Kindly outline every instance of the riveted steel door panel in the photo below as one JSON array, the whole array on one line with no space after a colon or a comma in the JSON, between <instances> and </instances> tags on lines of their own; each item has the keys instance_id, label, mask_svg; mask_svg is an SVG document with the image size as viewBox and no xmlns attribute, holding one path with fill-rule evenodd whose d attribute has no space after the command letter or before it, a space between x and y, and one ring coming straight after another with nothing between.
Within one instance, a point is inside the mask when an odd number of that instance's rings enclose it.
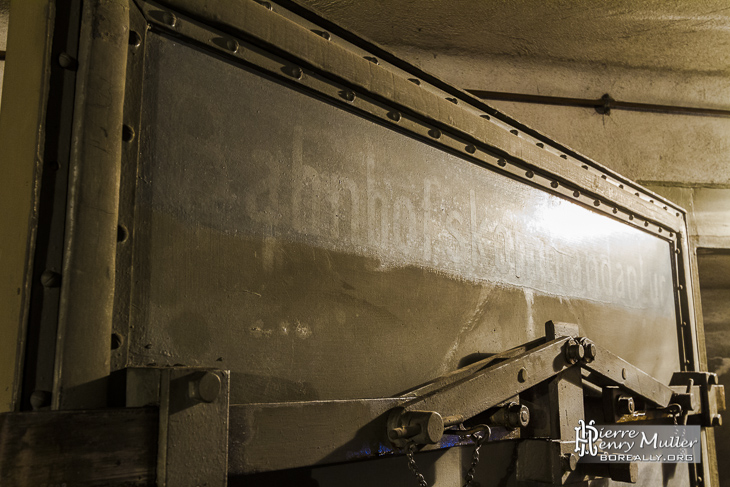
<instances>
[{"instance_id":1,"label":"riveted steel door panel","mask_svg":"<svg viewBox=\"0 0 730 487\"><path fill-rule=\"evenodd\" d=\"M394 397L461 366L542 336L546 320L578 323L582 333L667 384L673 372L694 367L698 359L693 332L681 329L682 322L694 324L685 280L681 209L502 115L475 104L460 104L445 85L422 82L395 66L361 52L341 39L328 37L294 15L243 5L245 14L216 12L230 24L222 25L194 2L173 0L182 13L140 2L149 26L129 78L126 105L138 107L127 133L132 142L122 180L122 209L125 237L118 270L115 330L124 335L124 346L112 357L114 368L178 365L230 369L230 404L320 401ZM403 457L248 476L240 481L250 484L400 485L413 480ZM459 447L417 456L429 481L444 486L457 482L471 461L471 448ZM514 485L514 442L489 443L478 477L482 485ZM687 467L642 466L641 478L656 485L688 485ZM368 458L379 454L348 443L336 458ZM288 32L292 19L307 28Z\"/></svg>"},{"instance_id":2,"label":"riveted steel door panel","mask_svg":"<svg viewBox=\"0 0 730 487\"><path fill-rule=\"evenodd\" d=\"M23 483L66 484L91 472L95 483L149 485L176 478L176 482L240 485L400 486L416 482L402 449L386 440L416 425L387 426L389 413L413 398L413 390L437 377L519 345L533 353L547 321L576 323L584 335L666 384L675 371L696 372L705 367L700 330L695 316L684 210L372 44L297 6L297 1L209 0L89 0L50 10L46 67L63 83L50 90L47 115L39 111L39 132L46 141L37 221L31 219L28 278L34 275L25 352L19 412L0 417L1 428L30 441L0 457L5 474ZM539 419L527 427L496 421L475 474L480 486L521 485L518 476L561 463L574 426L554 424L559 402L560 417L600 417L601 390L575 368L546 385L551 357L532 360L512 350L477 380L455 383L444 396L461 413L444 413L449 427L514 395ZM450 431L414 456L429 485L460 485L473 460L475 437ZM713 436L703 429L701 465L640 465L640 485L684 486L712 484ZM524 454L524 445L545 445L543 435L564 441L545 464ZM610 371L611 380L638 394L638 405L652 393L632 383L625 363ZM102 453L86 440L112 431L120 440ZM463 393L492 387L499 375L499 398ZM88 473L70 465L91 461ZM48 448L64 453L46 462ZM579 469L571 479L590 475L590 469Z\"/></svg>"},{"instance_id":3,"label":"riveted steel door panel","mask_svg":"<svg viewBox=\"0 0 730 487\"><path fill-rule=\"evenodd\" d=\"M578 322L587 334L664 382L679 367L669 242L483 167L308 95L248 69L235 66L163 36L149 35L137 203L135 286L129 363L231 367L233 402L264 402L392 396L454 369L470 357L504 350L542 335L542 324L549 319Z\"/></svg>"}]
</instances>

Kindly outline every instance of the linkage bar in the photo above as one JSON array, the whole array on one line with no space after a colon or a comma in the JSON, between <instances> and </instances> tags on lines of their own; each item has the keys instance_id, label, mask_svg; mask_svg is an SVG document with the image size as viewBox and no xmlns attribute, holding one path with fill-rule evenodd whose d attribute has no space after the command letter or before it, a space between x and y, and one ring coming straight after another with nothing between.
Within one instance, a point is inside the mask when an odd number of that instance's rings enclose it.
<instances>
[{"instance_id":1,"label":"linkage bar","mask_svg":"<svg viewBox=\"0 0 730 487\"><path fill-rule=\"evenodd\" d=\"M616 385L660 407L666 407L671 401L674 391L668 386L663 384L648 374L604 348L599 348L594 361L581 363L581 366L592 373L585 379L599 386Z\"/></svg>"},{"instance_id":2,"label":"linkage bar","mask_svg":"<svg viewBox=\"0 0 730 487\"><path fill-rule=\"evenodd\" d=\"M437 411L442 417L459 416L469 418L497 405L545 380L558 374L572 365L565 357L562 349L571 338L563 337L544 344L517 356L483 369L467 378L426 394L403 405L406 411Z\"/></svg>"}]
</instances>

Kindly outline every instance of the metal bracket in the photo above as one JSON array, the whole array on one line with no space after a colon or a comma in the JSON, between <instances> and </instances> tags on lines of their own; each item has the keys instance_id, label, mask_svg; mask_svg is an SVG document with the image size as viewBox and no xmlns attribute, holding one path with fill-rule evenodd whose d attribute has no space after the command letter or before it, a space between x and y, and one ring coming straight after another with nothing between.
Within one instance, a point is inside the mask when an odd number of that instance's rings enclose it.
<instances>
[{"instance_id":1,"label":"metal bracket","mask_svg":"<svg viewBox=\"0 0 730 487\"><path fill-rule=\"evenodd\" d=\"M578 470L571 433L578 421L585 418L583 399L583 381L591 383L603 389L605 411L612 421L622 418L633 419L636 407L635 398L643 405L650 406L656 418L668 418L682 406L686 412L697 413L693 384L698 383L702 391L703 418L708 425L719 421L718 407L724 407L724 391L712 374L676 373L674 381L689 386L681 392L663 384L641 370L605 349L601 349L588 338L580 337L577 324L546 322L546 333L542 343L533 343L504 354L497 360L486 359L482 368L472 366L467 373L450 375L432 382L430 386L418 389L411 400L391 410L387 423L388 438L393 445L402 447L407 441L417 444L434 444L440 440L446 426L457 424L491 410L487 423L505 414L494 414L494 408L503 404L509 397L518 395L534 409L534 424L528 424L531 413L525 404L514 403L511 409L525 408L527 421L515 423L515 427L526 427L527 437L518 444L517 479L562 485L596 476L605 476L626 482L636 482L637 466L606 468L600 471L592 467ZM539 462L520 462L519 458L544 459Z\"/></svg>"},{"instance_id":2,"label":"metal bracket","mask_svg":"<svg viewBox=\"0 0 730 487\"><path fill-rule=\"evenodd\" d=\"M686 387L686 392L676 394L680 396L690 395L690 399L694 399L692 390L698 388L699 402L699 408L695 408L694 412L695 414L691 419L699 418L699 424L706 427L722 426L722 417L720 412L726 410L724 386L720 385L717 374L708 372L693 372L686 371L674 373L670 382L670 386L675 386Z\"/></svg>"},{"instance_id":3,"label":"metal bracket","mask_svg":"<svg viewBox=\"0 0 730 487\"><path fill-rule=\"evenodd\" d=\"M223 487L227 486L228 465L229 407L230 372L226 370L195 368L142 368L128 369L127 382L127 407L160 404L158 441L157 486L192 487L203 485L210 487Z\"/></svg>"}]
</instances>

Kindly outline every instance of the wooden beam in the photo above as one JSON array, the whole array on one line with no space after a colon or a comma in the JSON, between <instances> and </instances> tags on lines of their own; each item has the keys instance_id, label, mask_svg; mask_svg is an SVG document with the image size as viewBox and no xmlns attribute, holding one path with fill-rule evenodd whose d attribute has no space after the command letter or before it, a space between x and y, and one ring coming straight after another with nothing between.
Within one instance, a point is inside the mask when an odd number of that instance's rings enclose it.
<instances>
[{"instance_id":1,"label":"wooden beam","mask_svg":"<svg viewBox=\"0 0 730 487\"><path fill-rule=\"evenodd\" d=\"M51 485L80 487L104 485L110 487L117 486L133 487L154 486L157 454L158 411L154 407L122 410L59 411L0 414L0 485L7 487L18 487Z\"/></svg>"}]
</instances>

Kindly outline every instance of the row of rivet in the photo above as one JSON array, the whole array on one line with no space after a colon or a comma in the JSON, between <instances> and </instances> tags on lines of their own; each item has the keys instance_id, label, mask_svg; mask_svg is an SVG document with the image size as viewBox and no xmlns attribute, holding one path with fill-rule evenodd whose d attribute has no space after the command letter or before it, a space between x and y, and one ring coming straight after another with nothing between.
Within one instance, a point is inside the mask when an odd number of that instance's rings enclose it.
<instances>
[{"instance_id":1,"label":"row of rivet","mask_svg":"<svg viewBox=\"0 0 730 487\"><path fill-rule=\"evenodd\" d=\"M239 45L235 40L229 40L222 46L214 42L217 47L223 47L231 53L237 53ZM340 97L351 103L355 101L356 96L353 90L343 89L339 93ZM402 119L401 112L389 110L386 114L386 118L398 124ZM304 72L301 68L295 67L290 72L292 77L300 81L303 79ZM442 135L441 130L434 128L428 128L428 135L435 139L441 139ZM472 144L464 144L463 149L467 154L474 156L477 152L476 146ZM372 109L372 105L360 107L371 114L380 115ZM506 168L507 161L501 158L496 161L499 167ZM550 187L557 190L560 186L559 181L551 180ZM532 170L527 170L524 175L531 180L535 175ZM574 198L581 198L581 192L576 189L571 193ZM621 183L611 181L621 189L630 190ZM602 203L598 198L593 201L594 207L600 207ZM417 85L421 85L421 81L411 77L410 81ZM628 220L633 222L635 218L634 214L628 213ZM611 212L616 216L619 211L616 207L612 207ZM481 114L482 119L490 120L490 116L486 114ZM328 33L320 33L326 40L330 38ZM663 233L662 227L657 226L656 233ZM509 131L514 135L519 135L518 131L513 129ZM543 143L539 142L535 145L541 148L545 148ZM568 160L567 154L560 154L561 158ZM129 127L130 139L134 137L133 132ZM649 228L649 221L644 221L644 227ZM673 239L674 233L669 231L669 237ZM489 159L478 159L483 162L489 162ZM668 207L664 206L664 211L671 211ZM589 169L588 165L583 165L583 169ZM675 253L679 255L679 249L675 248ZM454 98L451 103L459 103ZM608 179L604 173L601 178ZM172 25L176 24L176 20L172 20ZM377 60L368 59L377 64ZM681 213L677 212L675 216L679 217ZM681 293L682 286L677 286ZM416 126L424 126L416 122ZM634 196L641 197L636 192ZM176 19L172 15L169 19ZM130 37L130 45L133 42ZM651 199L649 203L655 203ZM442 141L445 145L447 141Z\"/></svg>"},{"instance_id":2,"label":"row of rivet","mask_svg":"<svg viewBox=\"0 0 730 487\"><path fill-rule=\"evenodd\" d=\"M178 19L172 12L163 12L163 22L173 28L177 25ZM225 40L225 49L233 53L238 50L238 42L232 39ZM331 37L329 32L315 30L314 33L330 41ZM649 203L662 207L662 209L668 212L674 211L667 206L662 206L654 202L654 200L650 198ZM375 64L379 64L379 60L372 56L364 56L364 58ZM259 1L259 3L269 10L274 10L269 2ZM623 184L614 181L610 181L621 189L631 191L625 188ZM414 77L409 80L417 85L421 85L421 80ZM458 99L451 97L445 98L454 104L458 104ZM511 128L510 133L519 137L519 131ZM546 148L543 142L537 142L536 145L541 148ZM485 114L480 116L490 121L490 116ZM568 156L565 154L560 154L560 157L567 160ZM642 199L639 192L635 192L634 195ZM589 169L588 165L582 164L583 169ZM601 177L607 180L607 176L603 173ZM680 212L675 212L676 217L680 216ZM299 80L301 76L294 76ZM349 98L345 98L349 101L353 100ZM354 92L353 94L348 96L354 96Z\"/></svg>"},{"instance_id":3,"label":"row of rivet","mask_svg":"<svg viewBox=\"0 0 730 487\"><path fill-rule=\"evenodd\" d=\"M426 129L426 134L432 139L439 140L442 144L456 148L459 142L463 151L472 156L476 156L482 162L493 164L490 160L493 156L485 152L477 155L477 147L472 144L462 144L456 137L450 136L446 138L440 129L426 126L414 119L416 126ZM208 45L243 57L238 41L227 37L219 37L208 40ZM284 69L292 78L305 84L316 75L306 77L303 69L297 66L283 65ZM336 87L328 81L329 85L337 89L339 98L353 104L358 97L352 89ZM363 98L357 107L382 119L381 110L374 110L378 105ZM170 27L180 28L180 21L172 12L164 12L162 17L165 24ZM401 112L386 110L385 118L397 123L402 121ZM603 205L611 209L611 213L618 216L619 210L608 203L603 203L598 199L593 199L593 206L599 208ZM663 233L664 229L660 225L655 225L650 229L650 222L645 219L642 226L656 233ZM514 175L521 176L531 180L535 178L535 170L527 169L520 174L510 171ZM560 184L548 176L542 176L546 180L551 181L550 186L556 190ZM631 213L626 213L628 220L639 227L639 222L634 222L636 216ZM330 41L330 34L323 31L313 32ZM507 168L507 161L501 158L496 161L499 167ZM571 194L575 198L581 199L581 192L576 188ZM379 64L378 59L370 56L364 56L367 60L375 64ZM421 80L414 78L408 80L417 85L421 85ZM510 129L510 133L519 137L519 131L515 129ZM490 120L490 116L486 114L481 114L482 119ZM458 104L458 100L454 98L447 98L450 102ZM308 86L324 94L331 95L323 90ZM541 148L546 147L541 141L535 144ZM567 155L561 153L560 157L567 160ZM623 184L617 183L620 189L625 189ZM520 163L512 163L517 168L521 167ZM674 237L674 233L670 231L669 238ZM584 163L583 169L590 169ZM603 179L607 179L606 175L602 175Z\"/></svg>"},{"instance_id":4,"label":"row of rivet","mask_svg":"<svg viewBox=\"0 0 730 487\"><path fill-rule=\"evenodd\" d=\"M601 178L610 182L615 186L630 193L632 190L625 188L624 184L618 182L613 179L609 180L607 174L601 174ZM676 212L674 209L670 209L667 205L662 205L650 198L648 202L655 205L661 207L665 211L670 213L674 211L676 217L680 217L680 212ZM536 146L540 148L545 148L545 144L541 142L536 142ZM640 192L634 192L634 196L638 197L643 200L648 201L642 198ZM582 164L581 167L586 170L588 170L591 168L586 164ZM568 156L565 154L560 154L560 157L564 159L568 159ZM515 135L519 135L519 132L516 130L510 130ZM661 232L661 227L659 231Z\"/></svg>"}]
</instances>

